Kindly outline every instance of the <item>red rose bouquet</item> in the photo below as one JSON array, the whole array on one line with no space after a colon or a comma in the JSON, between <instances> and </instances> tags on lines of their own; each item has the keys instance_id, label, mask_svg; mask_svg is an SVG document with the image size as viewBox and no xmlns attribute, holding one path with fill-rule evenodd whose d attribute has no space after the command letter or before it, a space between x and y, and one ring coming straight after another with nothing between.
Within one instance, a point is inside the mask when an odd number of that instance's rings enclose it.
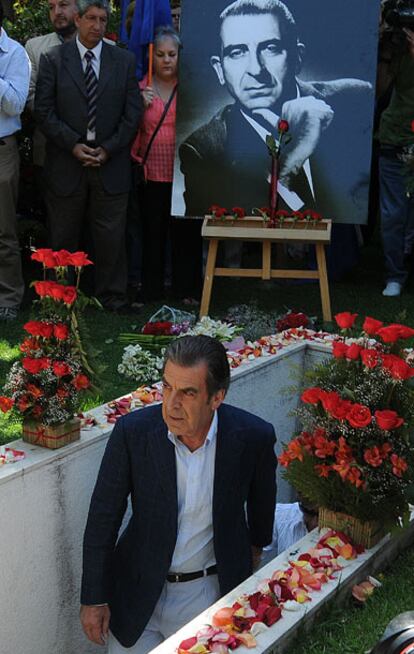
<instances>
[{"instance_id":1,"label":"red rose bouquet","mask_svg":"<svg viewBox=\"0 0 414 654\"><path fill-rule=\"evenodd\" d=\"M29 321L23 326L26 335L20 346L20 359L13 364L4 388L5 396L0 397L0 408L4 413L11 411L25 418L35 419L46 425L53 425L63 423L71 419L79 407L81 394L90 387L94 372L88 361L80 335L79 314L91 300L83 295L79 289L79 279L83 267L92 263L83 252L70 253L64 250L54 252L49 249L38 249L32 253L32 259L43 264L43 280L34 282L33 286L38 297L37 306L39 310L38 319ZM46 269L54 270L57 281L46 280ZM73 272L74 286L67 282L68 271Z\"/></svg>"},{"instance_id":2,"label":"red rose bouquet","mask_svg":"<svg viewBox=\"0 0 414 654\"><path fill-rule=\"evenodd\" d=\"M388 525L400 523L408 514L408 505L412 498L414 482L414 392L410 381L414 374L407 351L403 347L405 340L414 337L414 329L400 324L383 325L381 321L367 317L357 338L351 338L357 315L345 311L334 317L343 334L333 344L331 359L318 366L311 374L312 385L302 392L302 406L297 410L304 430L286 445L278 460L286 469L285 476L302 495L315 504L333 511L345 513L361 520L377 520Z\"/></svg>"}]
</instances>

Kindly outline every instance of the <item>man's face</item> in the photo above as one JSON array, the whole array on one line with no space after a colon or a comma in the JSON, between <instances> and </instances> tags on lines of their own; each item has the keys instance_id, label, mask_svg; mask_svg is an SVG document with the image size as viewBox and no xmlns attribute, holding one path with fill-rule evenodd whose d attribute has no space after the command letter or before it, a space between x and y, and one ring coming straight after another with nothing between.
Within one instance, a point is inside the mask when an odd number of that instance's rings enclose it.
<instances>
[{"instance_id":1,"label":"man's face","mask_svg":"<svg viewBox=\"0 0 414 654\"><path fill-rule=\"evenodd\" d=\"M91 6L81 17L77 13L75 17L75 22L78 32L79 39L86 48L91 49L95 47L103 38L106 31L108 18L106 10L93 6Z\"/></svg>"},{"instance_id":2,"label":"man's face","mask_svg":"<svg viewBox=\"0 0 414 654\"><path fill-rule=\"evenodd\" d=\"M252 111L256 109L272 108L282 96L284 85L287 81L288 65L288 54L281 39L281 35L278 18L270 14L231 16L224 19L221 30L222 52L221 57L212 57L211 62L222 85L226 85L231 95L237 100L248 110Z\"/></svg>"},{"instance_id":3,"label":"man's face","mask_svg":"<svg viewBox=\"0 0 414 654\"><path fill-rule=\"evenodd\" d=\"M164 369L163 383L163 399L162 410L163 418L170 431L176 435L188 438L200 438L207 435L211 422L214 410L219 407L224 398L224 391L220 390L209 398L206 384L207 372L207 365L203 362L191 367L182 367L168 360Z\"/></svg>"},{"instance_id":4,"label":"man's face","mask_svg":"<svg viewBox=\"0 0 414 654\"><path fill-rule=\"evenodd\" d=\"M54 29L58 33L64 33L74 31L74 18L77 10L75 0L49 0L49 17Z\"/></svg>"}]
</instances>

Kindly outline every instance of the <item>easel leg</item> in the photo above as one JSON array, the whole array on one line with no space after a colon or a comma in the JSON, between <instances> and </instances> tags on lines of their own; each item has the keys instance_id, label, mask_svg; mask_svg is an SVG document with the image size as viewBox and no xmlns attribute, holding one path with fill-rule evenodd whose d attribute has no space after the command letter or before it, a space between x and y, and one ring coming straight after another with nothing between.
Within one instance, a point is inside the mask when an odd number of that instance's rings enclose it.
<instances>
[{"instance_id":1,"label":"easel leg","mask_svg":"<svg viewBox=\"0 0 414 654\"><path fill-rule=\"evenodd\" d=\"M218 244L218 239L211 239L209 243L209 247L203 289L200 310L200 318L208 314L215 268Z\"/></svg>"},{"instance_id":2,"label":"easel leg","mask_svg":"<svg viewBox=\"0 0 414 654\"><path fill-rule=\"evenodd\" d=\"M331 322L332 318L330 302L329 287L327 275L327 271L325 253L324 244L320 243L316 243L316 256L318 268L321 299L323 318L325 322Z\"/></svg>"},{"instance_id":3,"label":"easel leg","mask_svg":"<svg viewBox=\"0 0 414 654\"><path fill-rule=\"evenodd\" d=\"M262 280L271 280L271 242L267 240L264 240L262 246Z\"/></svg>"}]
</instances>

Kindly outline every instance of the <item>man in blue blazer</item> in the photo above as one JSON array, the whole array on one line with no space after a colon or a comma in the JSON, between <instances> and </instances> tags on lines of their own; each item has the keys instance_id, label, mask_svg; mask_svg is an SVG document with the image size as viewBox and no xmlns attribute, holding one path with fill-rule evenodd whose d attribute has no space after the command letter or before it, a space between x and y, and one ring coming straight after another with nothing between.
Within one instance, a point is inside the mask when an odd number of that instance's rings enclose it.
<instances>
[{"instance_id":1,"label":"man in blue blazer","mask_svg":"<svg viewBox=\"0 0 414 654\"><path fill-rule=\"evenodd\" d=\"M272 425L251 414L223 403L230 380L230 372L224 346L206 335L176 339L167 349L163 377L163 403L131 414L119 420L108 442L91 503L84 541L81 620L85 633L91 641L102 644L109 637L109 653L145 654L199 613L250 575L263 547L271 542L276 492L275 476L276 460L274 452L275 435ZM130 495L133 513L126 528L118 539L118 534Z\"/></svg>"}]
</instances>

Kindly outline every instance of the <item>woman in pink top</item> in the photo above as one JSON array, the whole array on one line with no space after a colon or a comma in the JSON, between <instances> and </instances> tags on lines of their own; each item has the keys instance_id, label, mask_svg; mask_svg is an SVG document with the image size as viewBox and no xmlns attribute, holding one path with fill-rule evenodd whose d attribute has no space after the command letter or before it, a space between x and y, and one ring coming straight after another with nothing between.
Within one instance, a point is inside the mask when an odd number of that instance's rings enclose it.
<instances>
[{"instance_id":1,"label":"woman in pink top","mask_svg":"<svg viewBox=\"0 0 414 654\"><path fill-rule=\"evenodd\" d=\"M141 81L140 86L145 108L144 116L131 151L132 159L139 163L145 162L146 184L140 185L138 193L139 207L143 227L142 259L142 300L148 301L161 299L164 295L165 258L168 233L171 231L172 253L172 274L173 290L181 294L176 282L181 276L182 245L173 246L182 230L171 225L182 221L172 220L170 215L175 143L176 98L178 55L181 43L178 35L171 26L157 28L154 43L154 59L152 85L148 86L148 75ZM151 140L167 105L169 106L155 137Z\"/></svg>"}]
</instances>

